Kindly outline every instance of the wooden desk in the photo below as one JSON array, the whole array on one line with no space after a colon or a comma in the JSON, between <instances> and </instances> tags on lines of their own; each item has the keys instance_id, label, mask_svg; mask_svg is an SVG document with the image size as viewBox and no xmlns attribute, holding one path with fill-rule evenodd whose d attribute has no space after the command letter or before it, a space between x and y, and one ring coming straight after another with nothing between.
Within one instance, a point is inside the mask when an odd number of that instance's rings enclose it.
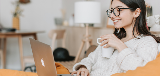
<instances>
[{"instance_id":1,"label":"wooden desk","mask_svg":"<svg viewBox=\"0 0 160 76\"><path fill-rule=\"evenodd\" d=\"M19 42L19 48L21 63L21 70L24 70L25 64L24 66L23 57L24 59L23 54L23 48L22 41L22 37L29 36L33 36L36 41L37 39L37 33L40 33L44 31L17 31L15 32L0 32L0 38L4 40L3 43L3 64L4 64L3 68L5 68L6 58L6 42L7 38L13 37L17 37Z\"/></svg>"}]
</instances>

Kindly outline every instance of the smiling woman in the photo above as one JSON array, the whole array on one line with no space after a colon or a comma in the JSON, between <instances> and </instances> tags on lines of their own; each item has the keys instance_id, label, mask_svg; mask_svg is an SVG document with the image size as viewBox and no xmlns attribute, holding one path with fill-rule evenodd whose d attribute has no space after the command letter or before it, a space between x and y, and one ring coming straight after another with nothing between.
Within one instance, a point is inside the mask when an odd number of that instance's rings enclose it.
<instances>
[{"instance_id":1,"label":"smiling woman","mask_svg":"<svg viewBox=\"0 0 160 76\"><path fill-rule=\"evenodd\" d=\"M146 11L145 1L143 0L112 0L111 5L111 6L106 12L108 16L113 22L115 30L113 34L109 34L101 36L99 37L101 38L100 42L102 42L96 49L95 51L89 54L87 58L85 58L78 63L74 65L73 70L75 71L72 73L81 74L81 76L88 76L86 75L95 76L111 76L112 74L119 73L124 73L129 70L134 70L138 67L140 67L145 66L148 62L153 60L156 58L158 51L158 47L157 42L159 42L160 40L149 32L149 31L146 27ZM102 56L103 54L102 49L105 48L110 48L108 47L112 47L115 49L110 58L106 58ZM109 50L104 50L107 51Z\"/></svg>"}]
</instances>

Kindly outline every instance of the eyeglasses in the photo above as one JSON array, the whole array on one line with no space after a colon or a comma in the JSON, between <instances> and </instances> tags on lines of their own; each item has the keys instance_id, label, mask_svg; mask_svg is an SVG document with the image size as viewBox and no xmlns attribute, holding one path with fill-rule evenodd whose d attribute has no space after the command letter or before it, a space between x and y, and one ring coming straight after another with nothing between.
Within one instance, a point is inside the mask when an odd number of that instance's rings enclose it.
<instances>
[{"instance_id":1,"label":"eyeglasses","mask_svg":"<svg viewBox=\"0 0 160 76\"><path fill-rule=\"evenodd\" d=\"M106 12L109 18L111 18L112 11L115 16L119 16L120 15L120 11L123 11L120 9L134 9L132 8L112 8L106 11Z\"/></svg>"}]
</instances>

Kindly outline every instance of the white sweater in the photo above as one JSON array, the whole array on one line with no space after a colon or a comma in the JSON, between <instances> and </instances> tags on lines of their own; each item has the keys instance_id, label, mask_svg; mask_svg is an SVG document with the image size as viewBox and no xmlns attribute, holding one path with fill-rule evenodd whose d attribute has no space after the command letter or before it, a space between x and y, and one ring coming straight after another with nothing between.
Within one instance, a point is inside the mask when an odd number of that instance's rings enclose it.
<instances>
[{"instance_id":1,"label":"white sweater","mask_svg":"<svg viewBox=\"0 0 160 76\"><path fill-rule=\"evenodd\" d=\"M138 36L140 39L135 38L130 40L126 42L124 42L125 44L128 48L127 48L123 50L119 53L116 49L110 59L105 58L101 56L101 52L102 47L99 45L94 52L91 52L88 57L87 57L80 61L82 62L76 63L73 67L73 71L76 71L79 66L84 65L86 66L90 73L90 76L109 76L116 73L124 73L129 70L134 70L138 67L146 65L149 61L151 61L155 59L158 53L158 45L154 38L150 36Z\"/></svg>"}]
</instances>

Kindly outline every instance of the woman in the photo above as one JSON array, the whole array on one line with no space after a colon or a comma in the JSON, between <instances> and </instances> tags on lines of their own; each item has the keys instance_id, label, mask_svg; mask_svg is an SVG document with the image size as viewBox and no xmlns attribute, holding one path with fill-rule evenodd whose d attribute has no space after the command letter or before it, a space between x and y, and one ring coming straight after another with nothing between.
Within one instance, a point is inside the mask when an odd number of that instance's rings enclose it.
<instances>
[{"instance_id":1,"label":"woman","mask_svg":"<svg viewBox=\"0 0 160 76\"><path fill-rule=\"evenodd\" d=\"M124 73L129 70L134 70L138 67L143 66L150 61L154 60L156 57L158 53L158 47L157 42L159 42L160 40L149 32L146 27L146 12L145 1L143 0L112 0L111 5L111 9L107 10L107 14L111 19L114 23L114 25L115 29L114 34L110 34L101 36L101 43L103 40L103 43L97 47L97 48L94 52L90 53L88 57L83 59L82 61L74 65L73 70L75 71L71 74L75 74L83 76L109 76L116 73ZM104 58L101 55L101 49L104 44L107 44L104 48L112 47L116 49L110 59Z\"/></svg>"}]
</instances>

